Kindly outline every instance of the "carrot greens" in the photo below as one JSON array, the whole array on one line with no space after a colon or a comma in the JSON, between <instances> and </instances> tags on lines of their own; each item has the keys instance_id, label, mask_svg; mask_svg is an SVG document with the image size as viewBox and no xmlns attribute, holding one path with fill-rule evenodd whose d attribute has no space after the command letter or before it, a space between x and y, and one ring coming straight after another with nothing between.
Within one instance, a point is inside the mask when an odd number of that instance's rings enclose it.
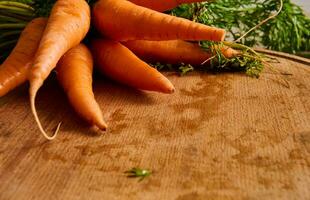
<instances>
[{"instance_id":1,"label":"carrot greens","mask_svg":"<svg viewBox=\"0 0 310 200\"><path fill-rule=\"evenodd\" d=\"M139 178L139 181L141 181L145 179L145 178L150 176L153 173L150 170L138 168L133 168L125 172L127 175L127 177L132 178Z\"/></svg>"},{"instance_id":2,"label":"carrot greens","mask_svg":"<svg viewBox=\"0 0 310 200\"><path fill-rule=\"evenodd\" d=\"M229 32L228 37L229 40L236 40L247 31L272 15L279 9L281 2L280 0L241 0L237 1L233 0L218 0L207 2L183 5L169 12L174 15L179 16L202 23L219 27L224 28ZM250 33L247 37L243 38L240 42L248 46L262 45L271 50L281 51L289 53L294 53L310 51L310 18L305 15L300 7L291 2L291 0L283 0L283 8L280 14L275 18L267 22Z\"/></svg>"}]
</instances>

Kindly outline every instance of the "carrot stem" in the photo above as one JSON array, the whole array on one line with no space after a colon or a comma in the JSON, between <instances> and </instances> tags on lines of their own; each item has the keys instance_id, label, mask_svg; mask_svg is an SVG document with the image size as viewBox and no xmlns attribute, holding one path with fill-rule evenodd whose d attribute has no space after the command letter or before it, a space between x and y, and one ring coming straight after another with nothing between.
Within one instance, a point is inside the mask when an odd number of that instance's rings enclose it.
<instances>
[{"instance_id":1,"label":"carrot stem","mask_svg":"<svg viewBox=\"0 0 310 200\"><path fill-rule=\"evenodd\" d=\"M20 8L32 11L34 11L36 10L32 7L26 4L18 2L10 1L0 1L0 5L8 6L13 7Z\"/></svg>"},{"instance_id":2,"label":"carrot stem","mask_svg":"<svg viewBox=\"0 0 310 200\"><path fill-rule=\"evenodd\" d=\"M5 29L16 29L20 28L21 29L23 28L28 24L24 23L17 23L9 24L11 23L6 23L4 24L0 24L0 30Z\"/></svg>"},{"instance_id":3,"label":"carrot stem","mask_svg":"<svg viewBox=\"0 0 310 200\"><path fill-rule=\"evenodd\" d=\"M0 9L0 15L6 16L14 18L28 22L32 20L34 18L33 14L32 16L24 16L26 15L16 13L10 12L9 11Z\"/></svg>"},{"instance_id":4,"label":"carrot stem","mask_svg":"<svg viewBox=\"0 0 310 200\"><path fill-rule=\"evenodd\" d=\"M274 18L279 15L283 8L283 0L280 0L280 7L276 13L272 15L265 19L255 26L253 27L240 37L236 40L233 42L237 42L235 43L239 42L250 33L254 30L261 26L268 21Z\"/></svg>"},{"instance_id":5,"label":"carrot stem","mask_svg":"<svg viewBox=\"0 0 310 200\"><path fill-rule=\"evenodd\" d=\"M4 15L0 15L0 21L3 22L15 22L20 23L21 22L25 22L25 20L16 18L14 17Z\"/></svg>"},{"instance_id":6,"label":"carrot stem","mask_svg":"<svg viewBox=\"0 0 310 200\"><path fill-rule=\"evenodd\" d=\"M28 10L21 8L12 7L4 5L1 5L0 3L0 11L1 9L6 11L7 12L11 12L13 13L22 15L27 16L33 16L34 14L34 13Z\"/></svg>"}]
</instances>

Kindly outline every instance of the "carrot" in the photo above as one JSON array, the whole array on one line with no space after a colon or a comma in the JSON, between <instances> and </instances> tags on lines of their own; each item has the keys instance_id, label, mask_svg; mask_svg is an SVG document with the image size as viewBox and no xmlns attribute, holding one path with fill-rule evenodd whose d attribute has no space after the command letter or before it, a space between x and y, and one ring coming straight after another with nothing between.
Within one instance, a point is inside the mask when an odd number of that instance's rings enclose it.
<instances>
[{"instance_id":1,"label":"carrot","mask_svg":"<svg viewBox=\"0 0 310 200\"><path fill-rule=\"evenodd\" d=\"M85 0L58 0L53 7L44 32L38 49L34 61L29 77L30 85L30 99L31 109L40 130L45 137L49 140L54 139L59 129L59 124L55 133L52 137L47 135L40 123L35 107L35 98L39 89L52 70L55 68L57 63L64 54L70 49L79 44L88 32L90 25L90 9Z\"/></svg>"},{"instance_id":2,"label":"carrot","mask_svg":"<svg viewBox=\"0 0 310 200\"><path fill-rule=\"evenodd\" d=\"M32 61L36 51L39 45L40 40L46 25L46 18L36 18L29 23L22 32L19 39L17 44L9 56L0 67L0 98L18 86L27 81L28 72Z\"/></svg>"},{"instance_id":3,"label":"carrot","mask_svg":"<svg viewBox=\"0 0 310 200\"><path fill-rule=\"evenodd\" d=\"M161 12L173 9L179 5L187 3L192 3L206 1L204 0L128 0L131 2L140 6L141 6L155 10Z\"/></svg>"},{"instance_id":4,"label":"carrot","mask_svg":"<svg viewBox=\"0 0 310 200\"><path fill-rule=\"evenodd\" d=\"M103 116L100 108L94 97L92 89L92 83L93 61L92 55L86 46L82 44L80 44L67 52L61 59L58 64L56 69L57 73L57 77L59 82L64 89L68 97L71 104L79 115L95 127L97 127L102 130L106 130L107 126L103 119Z\"/></svg>"},{"instance_id":5,"label":"carrot","mask_svg":"<svg viewBox=\"0 0 310 200\"><path fill-rule=\"evenodd\" d=\"M93 6L93 23L100 33L109 38L119 41L135 40L139 39L150 40L171 40L175 39L190 40L205 40L222 41L225 36L225 30L193 22L189 20L168 15L151 10L134 4L128 1L120 0L100 0Z\"/></svg>"},{"instance_id":6,"label":"carrot","mask_svg":"<svg viewBox=\"0 0 310 200\"><path fill-rule=\"evenodd\" d=\"M134 40L136 41L129 41L122 43L140 58L145 61L150 62L159 62L173 64L178 64L183 63L195 65L199 65L211 57L213 57L211 53L204 50L197 44L184 41L180 40L158 41ZM221 50L225 57L231 58L239 53L236 50L223 46Z\"/></svg>"},{"instance_id":7,"label":"carrot","mask_svg":"<svg viewBox=\"0 0 310 200\"><path fill-rule=\"evenodd\" d=\"M151 67L146 63L142 61L138 58L127 48L118 42L107 40L93 40L92 43L92 51L96 65L101 72L110 78L133 87L139 89L145 90L156 91L166 93L174 93L174 87L168 79L155 69Z\"/></svg>"}]
</instances>

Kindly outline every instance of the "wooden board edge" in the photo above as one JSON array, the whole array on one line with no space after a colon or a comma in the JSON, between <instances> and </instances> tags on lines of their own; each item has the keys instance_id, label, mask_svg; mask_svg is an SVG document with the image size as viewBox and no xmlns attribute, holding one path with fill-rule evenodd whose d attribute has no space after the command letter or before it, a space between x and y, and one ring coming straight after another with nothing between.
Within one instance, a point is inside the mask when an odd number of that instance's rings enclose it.
<instances>
[{"instance_id":1,"label":"wooden board edge","mask_svg":"<svg viewBox=\"0 0 310 200\"><path fill-rule=\"evenodd\" d=\"M284 58L292 60L300 63L305 64L310 66L310 59L286 53L280 52L269 50L262 48L254 48L254 50L258 52L263 53L270 55Z\"/></svg>"}]
</instances>

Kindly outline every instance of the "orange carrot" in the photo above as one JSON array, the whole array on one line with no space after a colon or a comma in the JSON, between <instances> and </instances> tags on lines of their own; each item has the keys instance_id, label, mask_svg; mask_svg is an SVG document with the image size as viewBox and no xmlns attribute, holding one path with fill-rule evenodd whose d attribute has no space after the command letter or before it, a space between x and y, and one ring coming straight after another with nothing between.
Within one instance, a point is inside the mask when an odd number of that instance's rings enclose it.
<instances>
[{"instance_id":1,"label":"orange carrot","mask_svg":"<svg viewBox=\"0 0 310 200\"><path fill-rule=\"evenodd\" d=\"M92 125L102 130L106 130L107 126L103 119L102 113L100 108L94 97L92 89L92 83L93 61L92 55L85 45L81 44L70 50L62 57L57 66L57 77L60 83L68 96L70 102L73 107L78 114Z\"/></svg>"},{"instance_id":2,"label":"orange carrot","mask_svg":"<svg viewBox=\"0 0 310 200\"><path fill-rule=\"evenodd\" d=\"M134 40L136 41L129 41L122 43L140 58L145 61L154 63L159 62L173 64L178 64L183 63L195 65L199 65L211 57L213 57L211 53L204 50L197 44L184 41L180 40L158 41ZM223 46L221 50L225 57L231 58L239 53L236 50Z\"/></svg>"},{"instance_id":3,"label":"orange carrot","mask_svg":"<svg viewBox=\"0 0 310 200\"><path fill-rule=\"evenodd\" d=\"M141 6L152 9L153 10L159 11L161 12L169 10L174 8L181 4L190 3L201 2L206 0L129 0L129 1L138 5Z\"/></svg>"},{"instance_id":4,"label":"orange carrot","mask_svg":"<svg viewBox=\"0 0 310 200\"><path fill-rule=\"evenodd\" d=\"M0 67L0 98L18 86L27 81L28 71L36 51L39 45L40 40L46 25L46 18L36 18L30 22L22 32L17 44L9 56Z\"/></svg>"},{"instance_id":5,"label":"orange carrot","mask_svg":"<svg viewBox=\"0 0 310 200\"><path fill-rule=\"evenodd\" d=\"M166 93L170 93L174 92L174 88L170 81L158 71L136 57L131 51L121 44L117 42L113 41L105 40L94 40L92 43L92 51L96 65L100 71L110 78L133 87L139 89L145 90L156 91Z\"/></svg>"},{"instance_id":6,"label":"orange carrot","mask_svg":"<svg viewBox=\"0 0 310 200\"><path fill-rule=\"evenodd\" d=\"M128 1L120 0L100 0L93 6L93 22L98 31L105 36L118 41L123 41L140 39L149 40L171 40L175 39L190 40L203 40L222 41L225 36L225 30L193 22L189 20L168 15L154 11L153 10L136 5Z\"/></svg>"},{"instance_id":7,"label":"orange carrot","mask_svg":"<svg viewBox=\"0 0 310 200\"><path fill-rule=\"evenodd\" d=\"M34 61L29 78L30 84L30 91L29 89L31 107L33 114L41 132L47 139L51 140L55 138L59 128L59 124L54 135L51 137L47 135L42 127L37 115L35 107L35 98L39 89L52 70L55 68L57 63L64 54L70 49L79 44L88 32L90 25L90 10L89 6L85 0L57 0L51 12L46 28L44 32L37 52Z\"/></svg>"}]
</instances>

